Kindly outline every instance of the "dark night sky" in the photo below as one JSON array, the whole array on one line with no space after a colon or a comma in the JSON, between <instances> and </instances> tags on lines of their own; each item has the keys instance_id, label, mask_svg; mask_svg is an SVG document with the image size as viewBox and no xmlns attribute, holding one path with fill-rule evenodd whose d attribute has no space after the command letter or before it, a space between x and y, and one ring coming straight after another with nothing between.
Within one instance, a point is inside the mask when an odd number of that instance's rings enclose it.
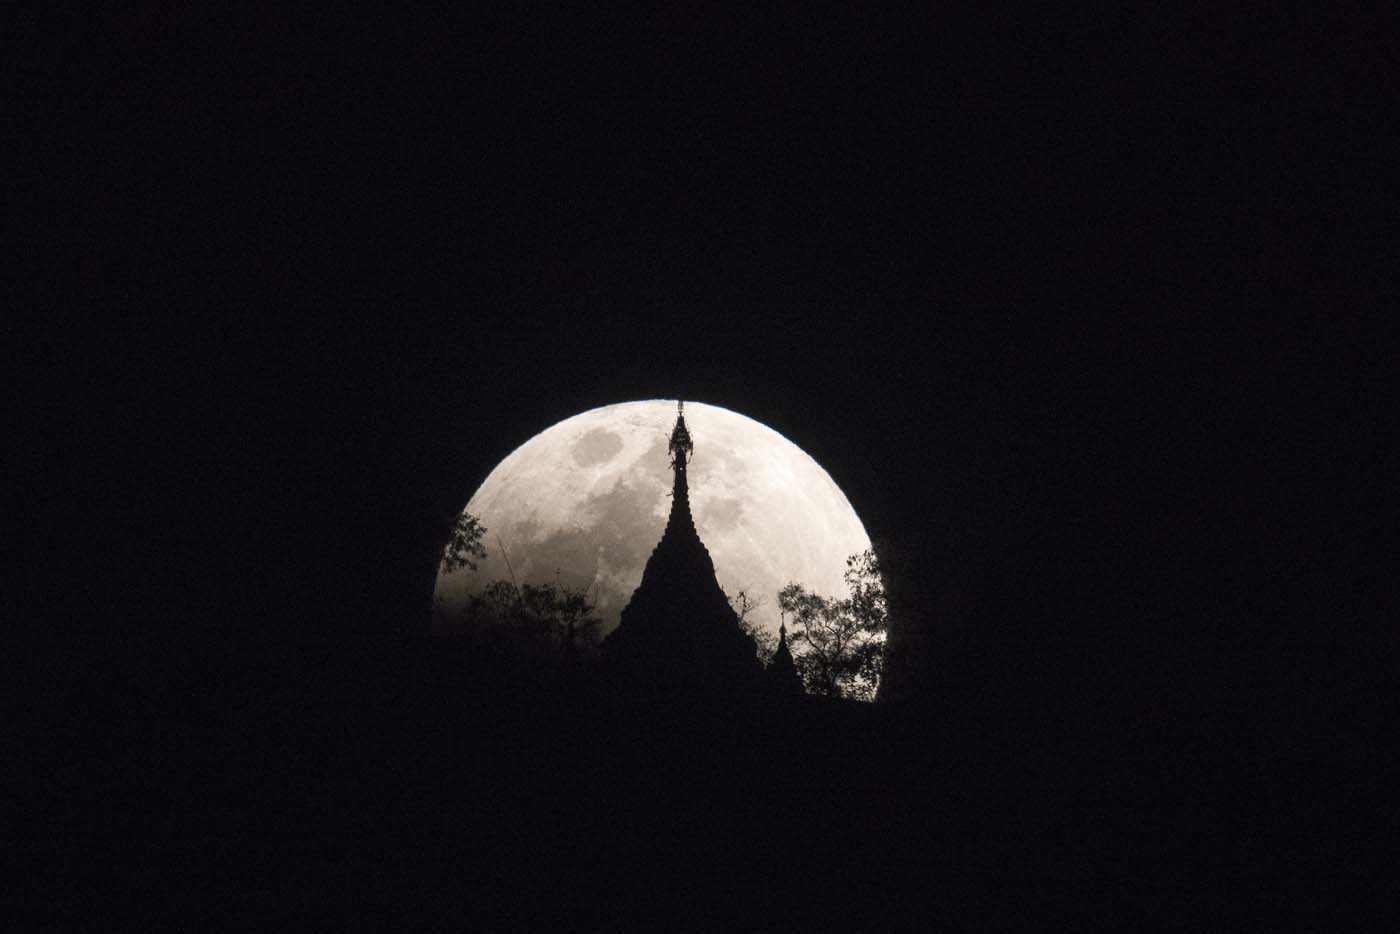
<instances>
[{"instance_id":1,"label":"dark night sky","mask_svg":"<svg viewBox=\"0 0 1400 934\"><path fill-rule=\"evenodd\" d=\"M1380 349L1365 337L1377 293L1348 237L1382 216L1373 185L1381 73L1370 24L1270 15L1233 23L1162 10L1079 20L919 19L871 11L839 22L796 7L740 18L694 3L642 18L561 13L504 23L368 16L334 22L269 11L235 23L194 11L82 24L57 58L27 63L16 94L36 144L21 177L56 182L24 190L35 234L17 249L46 309L38 352L39 410L61 407L64 443L33 449L34 468L63 479L28 502L59 548L71 548L76 527L98 566L69 571L63 612L76 618L107 607L82 651L168 702L213 670L234 680L265 669L351 681L382 662L384 646L426 620L434 553L449 517L511 448L559 419L599 404L646 397L696 398L754 416L792 439L832 472L874 535L897 541L925 566L951 566L988 591L1019 590L1082 621L1103 665L1137 672L1151 656L1178 673L1248 656L1265 669L1284 651L1256 641L1282 597L1266 585L1323 553L1328 579L1363 587L1378 565L1354 565L1350 531L1302 489L1326 485L1370 454L1331 435L1374 420ZM1224 602L1208 628L1181 619ZM1364 494L1342 491L1348 515L1362 515Z\"/></svg>"}]
</instances>

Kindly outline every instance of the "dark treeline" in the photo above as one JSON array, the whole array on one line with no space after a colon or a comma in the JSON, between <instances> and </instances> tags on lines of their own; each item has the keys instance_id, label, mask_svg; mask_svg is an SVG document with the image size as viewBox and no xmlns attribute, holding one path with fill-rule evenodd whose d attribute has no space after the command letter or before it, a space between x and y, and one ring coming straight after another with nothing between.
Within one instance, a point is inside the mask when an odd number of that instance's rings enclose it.
<instances>
[{"instance_id":1,"label":"dark treeline","mask_svg":"<svg viewBox=\"0 0 1400 934\"><path fill-rule=\"evenodd\" d=\"M1097 573L1073 589L1055 572L1028 573L1024 554L949 570L905 558L886 561L892 621L889 695L874 705L831 699L636 697L532 656L496 652L476 641L434 637L426 614L304 601L297 614L244 601L229 624L295 622L300 626L257 645L246 636L222 641L146 683L118 680L48 734L36 750L50 783L20 826L19 844L65 859L190 859L297 879L310 853L399 854L401 877L386 883L397 911L470 912L459 900L486 884L488 901L534 891L547 898L636 881L595 877L646 858L735 859L738 865L918 867L925 895L958 917L1021 916L1028 899L1039 917L1075 916L1092 904L1094 916L1124 922L1149 909L1209 922L1256 910L1258 896L1330 855L1287 844L1324 817L1301 797L1289 809L1298 820L1280 833L1265 787L1288 793L1332 781L1324 750L1344 747L1359 723L1330 722L1321 710L1276 722L1264 713L1292 692L1302 705L1317 686L1266 681L1279 655L1251 660L1239 644L1268 626L1291 632L1315 614L1317 604L1287 605L1298 589L1256 590L1290 546L1282 542L1229 560L1166 536L1150 547L1155 575ZM1236 522L1271 503L1272 491L1242 486L1221 499L1216 523ZM551 619L561 593L508 596L536 621ZM1160 621L1163 645L1139 641L1145 619ZM1242 571L1228 584L1211 564L1223 559ZM558 626L543 631L559 658ZM151 668L128 647L124 664ZM100 736L108 754L86 757ZM1019 897L998 902L1004 884Z\"/></svg>"},{"instance_id":2,"label":"dark treeline","mask_svg":"<svg viewBox=\"0 0 1400 934\"><path fill-rule=\"evenodd\" d=\"M779 636L767 632L747 617L771 597L742 591L727 598L736 624L752 641L757 658L763 666L771 665L782 639L807 694L873 702L885 667L885 648L889 626L886 589L876 551L870 548L847 558L844 582L848 592L845 596L822 595L791 581L773 596L784 621L791 619L791 631L784 625ZM598 669L603 627L587 590L565 587L557 581L543 584L522 583L512 579L477 582L454 602L435 596L431 631L443 645L490 668L520 670L527 676L566 672L573 680L602 675ZM474 514L464 511L455 519L438 566L444 574L476 568L487 552L483 539L488 531ZM911 617L927 613L930 608L910 606Z\"/></svg>"}]
</instances>

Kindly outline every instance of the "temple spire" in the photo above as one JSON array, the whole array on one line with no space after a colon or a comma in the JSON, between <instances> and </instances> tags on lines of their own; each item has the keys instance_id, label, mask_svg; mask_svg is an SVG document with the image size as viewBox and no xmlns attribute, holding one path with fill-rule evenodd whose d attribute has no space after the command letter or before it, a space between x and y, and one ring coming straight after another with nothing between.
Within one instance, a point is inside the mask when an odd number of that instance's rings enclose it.
<instances>
[{"instance_id":1,"label":"temple spire","mask_svg":"<svg viewBox=\"0 0 1400 934\"><path fill-rule=\"evenodd\" d=\"M685 422L683 409L684 401L678 401L678 416L669 442L668 449L672 459L672 467L679 472L683 472L690 456L693 451L693 443Z\"/></svg>"},{"instance_id":2,"label":"temple spire","mask_svg":"<svg viewBox=\"0 0 1400 934\"><path fill-rule=\"evenodd\" d=\"M779 641L765 673L771 690L782 695L800 695L805 692L786 638L785 613L780 614Z\"/></svg>"},{"instance_id":3,"label":"temple spire","mask_svg":"<svg viewBox=\"0 0 1400 934\"><path fill-rule=\"evenodd\" d=\"M687 465L693 451L694 445L684 419L683 409L684 401L678 401L678 415L668 446L674 475L671 512L667 525L668 532L674 527L678 533L683 525L693 535L693 524L688 497Z\"/></svg>"},{"instance_id":4,"label":"temple spire","mask_svg":"<svg viewBox=\"0 0 1400 934\"><path fill-rule=\"evenodd\" d=\"M753 640L739 628L738 620L716 578L713 562L695 527L688 499L687 468L694 448L681 401L668 446L675 480L669 520L643 571L642 579L622 613L618 628L605 640L602 650L613 675L625 683L663 690L724 695L757 681L762 671Z\"/></svg>"}]
</instances>

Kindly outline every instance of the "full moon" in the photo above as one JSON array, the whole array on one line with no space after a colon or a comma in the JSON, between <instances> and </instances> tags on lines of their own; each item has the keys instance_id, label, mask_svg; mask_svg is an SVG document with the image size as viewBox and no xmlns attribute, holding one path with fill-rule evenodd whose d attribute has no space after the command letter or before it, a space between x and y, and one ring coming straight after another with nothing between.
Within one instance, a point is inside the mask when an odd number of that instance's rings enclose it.
<instances>
[{"instance_id":1,"label":"full moon","mask_svg":"<svg viewBox=\"0 0 1400 934\"><path fill-rule=\"evenodd\" d=\"M666 445L677 414L675 402L650 399L595 408L559 422L521 445L494 468L464 508L484 524L487 556L474 571L439 572L434 593L449 612L492 580L539 584L552 582L588 592L602 621L601 635L611 632L640 580L647 560L662 534L670 508L672 477ZM846 558L870 547L869 537L846 497L824 469L792 442L755 420L720 407L687 402L684 413L695 445L689 468L689 495L697 531L713 559L719 584L732 601L741 590L758 606L747 619L776 634L779 623L777 592L790 581L825 596L847 596L843 576Z\"/></svg>"}]
</instances>

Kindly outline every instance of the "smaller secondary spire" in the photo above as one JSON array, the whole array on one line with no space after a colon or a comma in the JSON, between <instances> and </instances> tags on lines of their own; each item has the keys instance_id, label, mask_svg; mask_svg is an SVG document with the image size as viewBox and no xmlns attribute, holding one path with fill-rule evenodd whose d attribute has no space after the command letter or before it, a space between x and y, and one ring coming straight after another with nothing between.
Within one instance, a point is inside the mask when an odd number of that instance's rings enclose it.
<instances>
[{"instance_id":1,"label":"smaller secondary spire","mask_svg":"<svg viewBox=\"0 0 1400 934\"><path fill-rule=\"evenodd\" d=\"M800 695L805 692L786 638L785 613L781 613L780 618L779 640L765 673L771 689L782 695Z\"/></svg>"}]
</instances>

